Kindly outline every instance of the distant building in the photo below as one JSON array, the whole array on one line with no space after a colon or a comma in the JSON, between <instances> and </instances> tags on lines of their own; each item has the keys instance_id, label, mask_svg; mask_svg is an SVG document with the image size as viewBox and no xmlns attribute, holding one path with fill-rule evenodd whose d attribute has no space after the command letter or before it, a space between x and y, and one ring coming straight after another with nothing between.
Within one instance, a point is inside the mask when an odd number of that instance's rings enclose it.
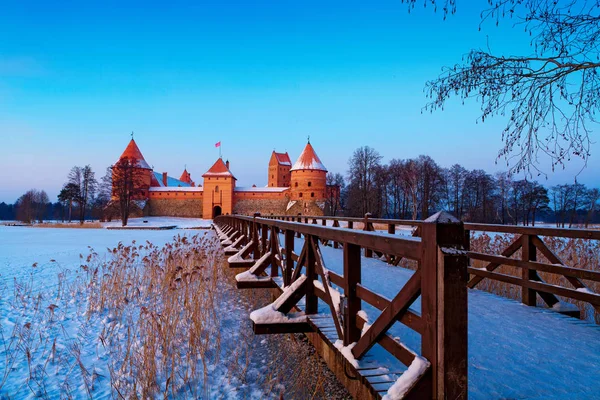
<instances>
[{"instance_id":1,"label":"distant building","mask_svg":"<svg viewBox=\"0 0 600 400\"><path fill-rule=\"evenodd\" d=\"M287 153L272 152L268 167L268 185L264 187L237 187L237 180L230 169L230 163L219 158L202 176L203 185L196 185L186 167L178 180L165 173L156 173L147 163L133 138L121 156L133 160L143 178L137 191L140 209L145 215L211 218L223 214L240 214L251 215L258 211L264 215L274 214L279 215L323 215L326 201L331 192L337 190L326 185L327 170L317 155L309 141L294 165Z\"/></svg>"}]
</instances>

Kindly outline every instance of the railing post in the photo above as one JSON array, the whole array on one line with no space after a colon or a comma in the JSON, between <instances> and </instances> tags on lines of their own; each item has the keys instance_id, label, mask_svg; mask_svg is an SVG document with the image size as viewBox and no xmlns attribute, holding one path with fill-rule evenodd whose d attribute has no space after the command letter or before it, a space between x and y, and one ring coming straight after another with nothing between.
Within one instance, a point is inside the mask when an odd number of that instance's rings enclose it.
<instances>
[{"instance_id":1,"label":"railing post","mask_svg":"<svg viewBox=\"0 0 600 400\"><path fill-rule=\"evenodd\" d=\"M348 225L347 228L349 229L353 229L353 221L348 221Z\"/></svg>"},{"instance_id":2,"label":"railing post","mask_svg":"<svg viewBox=\"0 0 600 400\"><path fill-rule=\"evenodd\" d=\"M305 311L306 314L316 314L318 310L318 299L314 291L314 281L317 277L315 268L316 260L316 255L313 250L313 246L309 245L312 243L316 243L316 238L312 235L306 235L305 240L307 245L306 274L306 284L307 282L305 300L306 304Z\"/></svg>"},{"instance_id":3,"label":"railing post","mask_svg":"<svg viewBox=\"0 0 600 400\"><path fill-rule=\"evenodd\" d=\"M301 223L302 222L301 215L302 214L298 214L297 221L299 223ZM297 237L300 238L301 238L301 233L299 232L297 232Z\"/></svg>"},{"instance_id":4,"label":"railing post","mask_svg":"<svg viewBox=\"0 0 600 400\"><path fill-rule=\"evenodd\" d=\"M392 223L388 224L388 234L395 234L396 232L396 228L395 224L390 224Z\"/></svg>"},{"instance_id":5,"label":"railing post","mask_svg":"<svg viewBox=\"0 0 600 400\"><path fill-rule=\"evenodd\" d=\"M537 261L537 253L535 245L533 244L531 236L525 234L521 236L522 242L522 261ZM529 306L536 306L536 291L522 286L522 303ZM535 270L528 269L526 268L522 268L522 280L536 280L537 274Z\"/></svg>"},{"instance_id":6,"label":"railing post","mask_svg":"<svg viewBox=\"0 0 600 400\"><path fill-rule=\"evenodd\" d=\"M285 232L284 244L285 246L285 263L284 274L283 278L285 288L291 284L291 278L294 265L293 255L294 247L294 231L288 229Z\"/></svg>"},{"instance_id":7,"label":"railing post","mask_svg":"<svg viewBox=\"0 0 600 400\"><path fill-rule=\"evenodd\" d=\"M370 225L369 218L370 218L372 214L370 213L366 213L364 217L364 224L363 231L370 231ZM365 248L365 257L368 258L372 258L373 254L372 250L367 248Z\"/></svg>"},{"instance_id":8,"label":"railing post","mask_svg":"<svg viewBox=\"0 0 600 400\"><path fill-rule=\"evenodd\" d=\"M251 239L253 243L252 247L252 251L253 259L257 260L261 256L259 248L259 244L258 227L259 223L255 220L262 215L261 214L261 213L256 212L258 213L254 213L254 217L253 221L251 225Z\"/></svg>"},{"instance_id":9,"label":"railing post","mask_svg":"<svg viewBox=\"0 0 600 400\"><path fill-rule=\"evenodd\" d=\"M262 224L261 227L261 256L265 254L267 250L267 246L268 236L269 230L267 225Z\"/></svg>"},{"instance_id":10,"label":"railing post","mask_svg":"<svg viewBox=\"0 0 600 400\"><path fill-rule=\"evenodd\" d=\"M357 297L357 291L356 293L357 284L361 283L361 247L353 244L345 244L343 250L343 260L344 266L343 274L345 287L344 292L346 299L346 308L344 312L345 317L344 322L344 345L347 346L353 342L357 342L361 335L361 330L356 326L357 314L362 308L361 303L361 299Z\"/></svg>"},{"instance_id":11,"label":"railing post","mask_svg":"<svg viewBox=\"0 0 600 400\"><path fill-rule=\"evenodd\" d=\"M322 224L323 226L327 226L327 219L325 218L322 219Z\"/></svg>"},{"instance_id":12,"label":"railing post","mask_svg":"<svg viewBox=\"0 0 600 400\"><path fill-rule=\"evenodd\" d=\"M464 250L465 237L463 224L451 215L440 211L424 221L421 227L422 252L420 265L421 271L421 309L424 326L421 341L422 345L421 354L431 362L431 374L426 375L425 379L431 379L432 394L423 394L422 398L445 399L466 399L468 394L467 356L468 322L467 281L468 277L467 268L468 259Z\"/></svg>"},{"instance_id":13,"label":"railing post","mask_svg":"<svg viewBox=\"0 0 600 400\"><path fill-rule=\"evenodd\" d=\"M275 256L277 254L279 254L279 249L276 248L278 241L277 235L279 234L279 230L277 227L273 226L271 230L271 239L270 244L272 257L271 255L271 272L270 277L274 277L278 276L278 265L276 261Z\"/></svg>"}]
</instances>

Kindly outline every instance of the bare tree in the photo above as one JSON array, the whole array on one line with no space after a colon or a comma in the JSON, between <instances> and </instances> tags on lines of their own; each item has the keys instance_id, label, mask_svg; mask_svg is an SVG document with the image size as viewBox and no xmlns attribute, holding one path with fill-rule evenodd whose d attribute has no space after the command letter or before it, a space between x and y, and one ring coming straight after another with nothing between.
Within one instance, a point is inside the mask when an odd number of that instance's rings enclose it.
<instances>
[{"instance_id":1,"label":"bare tree","mask_svg":"<svg viewBox=\"0 0 600 400\"><path fill-rule=\"evenodd\" d=\"M16 203L17 215L17 219L23 222L30 223L36 221L43 222L45 212L46 210L46 206L49 202L49 198L45 191L41 191L36 189L31 189L21 196Z\"/></svg>"},{"instance_id":2,"label":"bare tree","mask_svg":"<svg viewBox=\"0 0 600 400\"><path fill-rule=\"evenodd\" d=\"M112 168L112 195L118 203L123 227L127 225L131 209L132 202L142 194L143 176L143 171L138 166L138 162L125 157L119 160Z\"/></svg>"},{"instance_id":3,"label":"bare tree","mask_svg":"<svg viewBox=\"0 0 600 400\"><path fill-rule=\"evenodd\" d=\"M539 150L550 157L552 169L576 156L586 161L590 154L590 126L597 123L596 115L600 106L600 5L599 1L549 0L487 0L488 8L482 11L482 24L491 19L497 24L504 18L509 18L531 35L532 54L507 56L493 54L489 49L471 50L461 63L445 68L440 76L426 84L426 93L431 100L425 108L432 111L443 108L447 100L455 96L464 99L475 98L481 105L481 123L494 115L506 116L508 121L503 133L504 146L497 157L504 158L513 171L526 171L531 174L531 168L541 172L537 166ZM443 4L444 16L456 10L454 0L439 1L431 0L433 4ZM417 0L404 0L413 7Z\"/></svg>"},{"instance_id":4,"label":"bare tree","mask_svg":"<svg viewBox=\"0 0 600 400\"><path fill-rule=\"evenodd\" d=\"M79 206L79 220L82 225L85 219L85 214L89 203L92 199L95 193L98 184L95 178L95 174L89 165L82 167L76 166L72 168L68 176L68 183L79 188L79 192L75 200Z\"/></svg>"},{"instance_id":5,"label":"bare tree","mask_svg":"<svg viewBox=\"0 0 600 400\"><path fill-rule=\"evenodd\" d=\"M345 183L343 175L339 173L334 173L327 173L326 180L327 190L326 209L329 214L334 216L337 215L340 210L341 206L341 193L345 187Z\"/></svg>"},{"instance_id":6,"label":"bare tree","mask_svg":"<svg viewBox=\"0 0 600 400\"><path fill-rule=\"evenodd\" d=\"M375 180L378 167L382 158L376 150L368 146L364 146L355 150L349 161L349 167L348 176L349 180L348 197L348 208L351 214L356 215L363 215L368 212L374 212L373 208L377 205L377 197L376 184Z\"/></svg>"}]
</instances>

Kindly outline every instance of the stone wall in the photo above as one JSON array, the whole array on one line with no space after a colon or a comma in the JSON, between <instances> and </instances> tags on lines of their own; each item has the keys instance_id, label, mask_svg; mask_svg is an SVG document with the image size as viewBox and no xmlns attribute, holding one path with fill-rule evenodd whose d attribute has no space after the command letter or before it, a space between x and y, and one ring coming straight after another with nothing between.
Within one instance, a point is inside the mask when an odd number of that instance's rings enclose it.
<instances>
[{"instance_id":1,"label":"stone wall","mask_svg":"<svg viewBox=\"0 0 600 400\"><path fill-rule=\"evenodd\" d=\"M148 201L147 210L147 214L150 216L162 216L185 217L202 218L203 207L203 203L202 199L160 199L152 198Z\"/></svg>"},{"instance_id":2,"label":"stone wall","mask_svg":"<svg viewBox=\"0 0 600 400\"><path fill-rule=\"evenodd\" d=\"M286 209L288 202L288 198L283 198L279 199L239 199L235 201L233 212L237 214L246 215L252 215L257 212L259 212L264 215L268 215L272 214L277 215L282 215L286 213Z\"/></svg>"},{"instance_id":3,"label":"stone wall","mask_svg":"<svg viewBox=\"0 0 600 400\"><path fill-rule=\"evenodd\" d=\"M300 214L303 215L320 216L324 215L324 202L314 201L295 201L293 205L283 213L286 215L292 215L292 216Z\"/></svg>"}]
</instances>

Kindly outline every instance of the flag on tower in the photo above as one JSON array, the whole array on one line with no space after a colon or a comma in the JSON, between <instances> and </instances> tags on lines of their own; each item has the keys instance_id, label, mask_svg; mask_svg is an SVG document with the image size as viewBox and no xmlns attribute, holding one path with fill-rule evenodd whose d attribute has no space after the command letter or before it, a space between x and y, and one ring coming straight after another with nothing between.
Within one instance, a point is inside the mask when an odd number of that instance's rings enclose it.
<instances>
[{"instance_id":1,"label":"flag on tower","mask_svg":"<svg viewBox=\"0 0 600 400\"><path fill-rule=\"evenodd\" d=\"M217 146L217 148L221 146L221 141L220 141L216 143L215 146L216 148Z\"/></svg>"}]
</instances>

